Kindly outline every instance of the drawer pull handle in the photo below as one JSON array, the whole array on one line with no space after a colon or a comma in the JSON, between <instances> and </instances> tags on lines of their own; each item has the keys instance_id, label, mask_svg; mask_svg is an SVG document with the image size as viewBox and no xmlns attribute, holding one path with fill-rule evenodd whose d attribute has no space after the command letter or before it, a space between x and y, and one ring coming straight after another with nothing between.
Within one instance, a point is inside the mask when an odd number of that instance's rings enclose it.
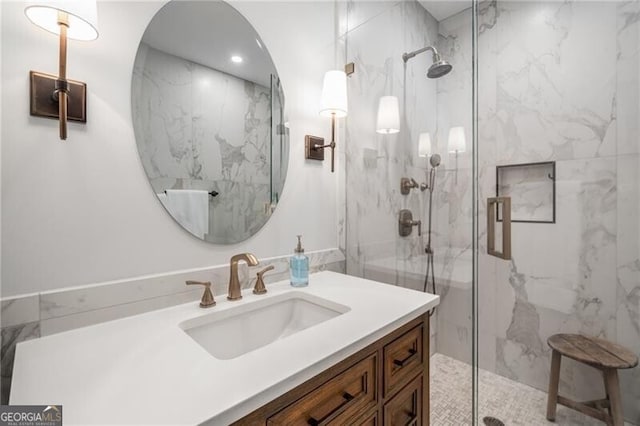
<instances>
[{"instance_id":1,"label":"drawer pull handle","mask_svg":"<svg viewBox=\"0 0 640 426\"><path fill-rule=\"evenodd\" d=\"M412 349L409 350L409 355L405 358L402 360L393 359L393 363L399 367L404 367L406 363L408 363L411 358L417 353L417 350L412 348Z\"/></svg>"},{"instance_id":2,"label":"drawer pull handle","mask_svg":"<svg viewBox=\"0 0 640 426\"><path fill-rule=\"evenodd\" d=\"M308 421L309 426L319 426L324 423L327 419L331 417L345 406L352 400L354 399L354 396L348 393L347 391L342 394L343 401L334 409L324 417L322 419L318 420L312 417Z\"/></svg>"}]
</instances>

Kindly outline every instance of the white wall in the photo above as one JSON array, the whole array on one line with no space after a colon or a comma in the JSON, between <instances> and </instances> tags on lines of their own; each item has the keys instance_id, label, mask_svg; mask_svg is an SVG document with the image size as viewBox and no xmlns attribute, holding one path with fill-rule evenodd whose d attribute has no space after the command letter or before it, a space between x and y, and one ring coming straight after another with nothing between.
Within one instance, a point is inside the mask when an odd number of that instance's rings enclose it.
<instances>
[{"instance_id":1,"label":"white wall","mask_svg":"<svg viewBox=\"0 0 640 426\"><path fill-rule=\"evenodd\" d=\"M2 211L1 182L2 172L1 174L2 166L1 156L2 150L1 148L2 144L2 125L3 109L2 102L0 102L0 224L2 223ZM2 248L2 244L0 244L0 290L2 287ZM0 41L0 76L3 71L2 48L2 44ZM0 99L4 99L5 95L1 78L0 81ZM2 8L0 4L0 22L2 22ZM2 240L1 236L2 234L2 227L0 226L0 243Z\"/></svg>"},{"instance_id":2,"label":"white wall","mask_svg":"<svg viewBox=\"0 0 640 426\"><path fill-rule=\"evenodd\" d=\"M224 264L234 252L250 251L261 257L283 255L293 251L296 233L304 234L305 248L310 251L338 247L337 225L336 174L330 174L328 160L322 164L305 162L304 155L304 134L328 136L330 126L317 114L323 74L334 66L334 6L332 2L238 2L232 4L249 19L266 43L283 82L291 125L291 151L288 177L280 204L270 221L257 235L242 243L229 246L211 245L196 239L179 227L164 210L151 189L139 159L132 129L130 91L133 64L138 44L149 21L164 2L108 2L98 4L100 38L93 42L69 42L68 78L86 81L88 88L88 121L86 125L70 124L68 141L59 141L56 121L29 116L28 70L55 73L57 66L57 38L29 23L23 14L23 2L5 2L1 3L2 75L2 226L2 297L147 274Z\"/></svg>"}]
</instances>

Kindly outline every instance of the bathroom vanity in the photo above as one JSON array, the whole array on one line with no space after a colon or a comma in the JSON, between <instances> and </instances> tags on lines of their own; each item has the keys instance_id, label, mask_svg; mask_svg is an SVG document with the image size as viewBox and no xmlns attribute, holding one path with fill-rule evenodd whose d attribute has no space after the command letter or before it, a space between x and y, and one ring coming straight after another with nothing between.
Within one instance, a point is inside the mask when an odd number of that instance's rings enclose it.
<instances>
[{"instance_id":1,"label":"bathroom vanity","mask_svg":"<svg viewBox=\"0 0 640 426\"><path fill-rule=\"evenodd\" d=\"M335 424L346 425L405 425L420 426L429 424L429 315L423 315L403 326L354 355L339 363L238 421L233 425L292 425L296 424L313 425Z\"/></svg>"},{"instance_id":2,"label":"bathroom vanity","mask_svg":"<svg viewBox=\"0 0 640 426\"><path fill-rule=\"evenodd\" d=\"M204 310L194 302L20 343L17 347L10 404L63 404L65 424L263 424L267 425L322 424L422 425L428 423L428 398L429 322L426 313L440 302L436 296L332 272L321 272L310 276L310 287L295 290L285 282L268 285L266 295L255 295L245 290L241 301L229 301L217 294L217 306Z\"/></svg>"}]
</instances>

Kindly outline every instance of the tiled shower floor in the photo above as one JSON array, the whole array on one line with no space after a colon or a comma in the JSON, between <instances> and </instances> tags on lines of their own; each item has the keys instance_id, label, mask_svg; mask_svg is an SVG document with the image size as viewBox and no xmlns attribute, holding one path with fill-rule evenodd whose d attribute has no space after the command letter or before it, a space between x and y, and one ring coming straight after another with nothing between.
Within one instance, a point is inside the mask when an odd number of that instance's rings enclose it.
<instances>
[{"instance_id":1,"label":"tiled shower floor","mask_svg":"<svg viewBox=\"0 0 640 426\"><path fill-rule=\"evenodd\" d=\"M545 417L546 409L547 393L481 369L479 375L479 417L491 416L497 418L509 426L563 425L570 426L604 425L604 423L562 406L558 406L556 422L548 422ZM471 366L441 354L433 354L430 362L431 426L454 426L471 425Z\"/></svg>"}]
</instances>

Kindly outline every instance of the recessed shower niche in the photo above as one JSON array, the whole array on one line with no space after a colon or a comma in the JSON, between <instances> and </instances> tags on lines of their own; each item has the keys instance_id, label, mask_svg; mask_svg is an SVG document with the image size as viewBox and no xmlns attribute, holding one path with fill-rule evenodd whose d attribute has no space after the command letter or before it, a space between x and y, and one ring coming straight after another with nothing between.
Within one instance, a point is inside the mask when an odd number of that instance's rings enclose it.
<instances>
[{"instance_id":1,"label":"recessed shower niche","mask_svg":"<svg viewBox=\"0 0 640 426\"><path fill-rule=\"evenodd\" d=\"M511 222L551 223L555 223L555 186L556 172L555 162L546 162L532 163L498 166L496 168L496 197L511 197ZM498 221L502 220L500 212L498 210Z\"/></svg>"}]
</instances>

